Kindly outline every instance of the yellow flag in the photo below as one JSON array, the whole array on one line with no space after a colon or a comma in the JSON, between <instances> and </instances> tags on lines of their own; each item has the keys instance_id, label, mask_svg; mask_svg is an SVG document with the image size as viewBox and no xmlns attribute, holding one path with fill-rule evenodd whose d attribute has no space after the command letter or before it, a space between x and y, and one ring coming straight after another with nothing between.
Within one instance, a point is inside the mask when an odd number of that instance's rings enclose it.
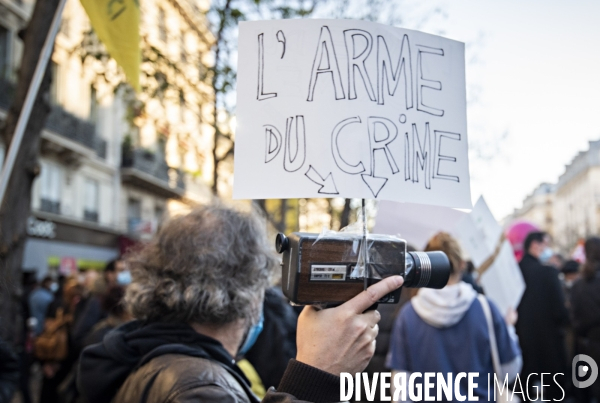
<instances>
[{"instance_id":1,"label":"yellow flag","mask_svg":"<svg viewBox=\"0 0 600 403\"><path fill-rule=\"evenodd\" d=\"M139 78L140 72L140 62L141 58L139 29L140 13L138 0L80 0L90 19L92 26L98 37L104 44L110 55L124 70L129 82L136 91L140 90Z\"/></svg>"}]
</instances>

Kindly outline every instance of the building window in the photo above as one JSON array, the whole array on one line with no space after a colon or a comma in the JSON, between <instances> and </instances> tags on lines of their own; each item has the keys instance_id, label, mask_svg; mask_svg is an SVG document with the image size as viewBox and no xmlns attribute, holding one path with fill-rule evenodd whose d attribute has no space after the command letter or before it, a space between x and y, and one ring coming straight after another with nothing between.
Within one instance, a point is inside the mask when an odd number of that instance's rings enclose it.
<instances>
[{"instance_id":1,"label":"building window","mask_svg":"<svg viewBox=\"0 0 600 403\"><path fill-rule=\"evenodd\" d=\"M158 22L159 38L162 42L166 42L167 40L167 34L166 19L164 10L161 8L159 8L158 15Z\"/></svg>"},{"instance_id":2,"label":"building window","mask_svg":"<svg viewBox=\"0 0 600 403\"><path fill-rule=\"evenodd\" d=\"M155 217L156 227L157 229L161 227L163 221L164 213L164 208L161 206L156 206L155 209Z\"/></svg>"},{"instance_id":3,"label":"building window","mask_svg":"<svg viewBox=\"0 0 600 403\"><path fill-rule=\"evenodd\" d=\"M0 79L4 79L7 78L9 66L10 66L9 59L9 31L4 27L0 27Z\"/></svg>"},{"instance_id":4,"label":"building window","mask_svg":"<svg viewBox=\"0 0 600 403\"><path fill-rule=\"evenodd\" d=\"M128 201L127 211L128 223L128 231L133 233L138 232L141 222L141 200L133 198L129 198Z\"/></svg>"},{"instance_id":5,"label":"building window","mask_svg":"<svg viewBox=\"0 0 600 403\"><path fill-rule=\"evenodd\" d=\"M41 199L41 210L47 212L56 214L60 214L60 204L62 184L62 170L58 165L42 162L42 167L40 177L41 187L40 191Z\"/></svg>"},{"instance_id":6,"label":"building window","mask_svg":"<svg viewBox=\"0 0 600 403\"><path fill-rule=\"evenodd\" d=\"M84 219L88 221L98 222L99 193L99 185L98 181L91 179L85 179L84 210Z\"/></svg>"}]
</instances>

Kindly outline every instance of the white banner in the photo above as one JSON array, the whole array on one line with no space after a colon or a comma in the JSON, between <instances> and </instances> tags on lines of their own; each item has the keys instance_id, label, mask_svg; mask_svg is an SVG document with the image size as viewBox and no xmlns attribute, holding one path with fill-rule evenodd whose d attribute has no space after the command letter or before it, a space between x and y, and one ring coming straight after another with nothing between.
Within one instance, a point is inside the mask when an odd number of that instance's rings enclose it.
<instances>
[{"instance_id":1,"label":"white banner","mask_svg":"<svg viewBox=\"0 0 600 403\"><path fill-rule=\"evenodd\" d=\"M504 239L498 252L489 268L482 274L479 282L487 295L497 306L504 316L511 309L516 309L525 290L525 283L511 246L508 241ZM455 231L465 250L469 255L475 267L479 268L487 259L493 256L501 240L503 231L500 225L498 224L483 197L480 197L470 214L458 222Z\"/></svg>"},{"instance_id":2,"label":"white banner","mask_svg":"<svg viewBox=\"0 0 600 403\"><path fill-rule=\"evenodd\" d=\"M419 204L405 203L398 203L386 201L382 201L378 206L375 226L374 227L372 233L394 235L406 240L409 244L419 250L424 249L430 239L437 233L441 231L452 233L459 221L463 218L469 215L464 212L446 207Z\"/></svg>"},{"instance_id":3,"label":"white banner","mask_svg":"<svg viewBox=\"0 0 600 403\"><path fill-rule=\"evenodd\" d=\"M340 20L275 20L240 23L239 37L234 197L255 199L321 197L373 198L471 209L467 143L464 44L441 37L364 21Z\"/></svg>"}]
</instances>

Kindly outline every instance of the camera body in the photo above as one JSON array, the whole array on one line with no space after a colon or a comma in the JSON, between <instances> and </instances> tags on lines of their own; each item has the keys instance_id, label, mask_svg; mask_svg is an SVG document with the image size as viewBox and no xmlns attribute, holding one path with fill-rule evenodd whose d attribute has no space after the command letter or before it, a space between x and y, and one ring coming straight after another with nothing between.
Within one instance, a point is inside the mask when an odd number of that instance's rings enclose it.
<instances>
[{"instance_id":1,"label":"camera body","mask_svg":"<svg viewBox=\"0 0 600 403\"><path fill-rule=\"evenodd\" d=\"M282 289L287 298L295 304L303 305L326 304L330 305L342 303L354 297L364 290L365 282L370 285L392 275L402 275L405 280L404 285L408 287L418 287L443 288L447 283L450 271L449 261L443 252L406 252L406 241L385 235L368 234L365 248L362 236L355 234L336 234L331 236L308 233L295 232L287 237L281 233L277 235L276 244L277 251L282 254ZM380 303L399 303L401 288L380 299ZM367 266L361 263L366 250Z\"/></svg>"}]
</instances>

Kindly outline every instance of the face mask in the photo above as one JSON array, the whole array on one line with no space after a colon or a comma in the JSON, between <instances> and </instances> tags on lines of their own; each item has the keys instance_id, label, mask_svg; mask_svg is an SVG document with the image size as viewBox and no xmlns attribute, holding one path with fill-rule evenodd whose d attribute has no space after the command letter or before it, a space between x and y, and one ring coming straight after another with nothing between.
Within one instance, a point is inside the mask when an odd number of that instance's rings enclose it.
<instances>
[{"instance_id":1,"label":"face mask","mask_svg":"<svg viewBox=\"0 0 600 403\"><path fill-rule=\"evenodd\" d=\"M125 286L129 285L132 281L131 273L127 270L128 271L122 271L117 274L117 284L121 286Z\"/></svg>"},{"instance_id":2,"label":"face mask","mask_svg":"<svg viewBox=\"0 0 600 403\"><path fill-rule=\"evenodd\" d=\"M547 262L553 255L553 252L551 248L550 247L546 247L542 252L539 257L539 260L543 263Z\"/></svg>"},{"instance_id":3,"label":"face mask","mask_svg":"<svg viewBox=\"0 0 600 403\"><path fill-rule=\"evenodd\" d=\"M238 352L238 355L242 356L246 354L249 350L255 343L259 335L263 329L264 317L262 309L258 323L254 325L250 328L242 345Z\"/></svg>"},{"instance_id":4,"label":"face mask","mask_svg":"<svg viewBox=\"0 0 600 403\"><path fill-rule=\"evenodd\" d=\"M56 283L54 282L50 284L50 290L52 293L56 293L58 291L59 287L60 286Z\"/></svg>"}]
</instances>

